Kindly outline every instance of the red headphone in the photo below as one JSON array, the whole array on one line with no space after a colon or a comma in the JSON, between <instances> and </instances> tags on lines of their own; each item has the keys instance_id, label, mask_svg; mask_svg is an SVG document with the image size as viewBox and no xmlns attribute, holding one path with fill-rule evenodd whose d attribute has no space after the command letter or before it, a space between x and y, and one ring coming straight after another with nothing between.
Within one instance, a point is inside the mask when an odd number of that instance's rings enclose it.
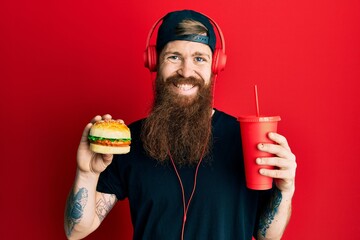
<instances>
[{"instance_id":1,"label":"red headphone","mask_svg":"<svg viewBox=\"0 0 360 240\"><path fill-rule=\"evenodd\" d=\"M220 28L214 20L203 14L203 15L207 17L215 27L216 28L221 41L221 48L215 48L213 55L212 70L213 74L217 75L217 74L223 70L224 70L226 63L226 59L227 57L225 53L225 41L222 32ZM157 55L156 46L154 45L150 45L150 41L154 31L158 24L162 21L163 17L156 21L155 23L151 29L148 35L146 47L144 54L144 66L150 70L150 72L156 72L157 70Z\"/></svg>"}]
</instances>

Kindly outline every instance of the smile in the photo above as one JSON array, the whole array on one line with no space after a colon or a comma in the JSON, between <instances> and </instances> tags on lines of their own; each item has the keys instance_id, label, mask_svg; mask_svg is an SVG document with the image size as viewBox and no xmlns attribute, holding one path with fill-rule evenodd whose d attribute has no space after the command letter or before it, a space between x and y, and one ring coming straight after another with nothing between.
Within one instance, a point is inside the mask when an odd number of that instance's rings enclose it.
<instances>
[{"instance_id":1,"label":"smile","mask_svg":"<svg viewBox=\"0 0 360 240\"><path fill-rule=\"evenodd\" d=\"M183 91L187 91L193 88L195 86L191 84L179 84L175 86Z\"/></svg>"},{"instance_id":2,"label":"smile","mask_svg":"<svg viewBox=\"0 0 360 240\"><path fill-rule=\"evenodd\" d=\"M185 83L187 84L174 84L174 91L178 93L178 94L185 95L192 95L196 94L198 90L198 86L193 84Z\"/></svg>"}]
</instances>

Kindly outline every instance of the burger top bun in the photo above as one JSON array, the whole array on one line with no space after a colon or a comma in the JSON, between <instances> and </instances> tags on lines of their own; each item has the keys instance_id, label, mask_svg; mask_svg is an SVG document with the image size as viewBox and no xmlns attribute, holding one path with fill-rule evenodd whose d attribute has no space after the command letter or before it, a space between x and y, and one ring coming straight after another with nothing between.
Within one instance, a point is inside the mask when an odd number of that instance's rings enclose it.
<instances>
[{"instance_id":1,"label":"burger top bun","mask_svg":"<svg viewBox=\"0 0 360 240\"><path fill-rule=\"evenodd\" d=\"M119 139L124 138L131 138L131 136L129 128L121 121L117 120L111 120L102 120L97 122L91 127L90 131L90 135L98 137L109 138Z\"/></svg>"}]
</instances>

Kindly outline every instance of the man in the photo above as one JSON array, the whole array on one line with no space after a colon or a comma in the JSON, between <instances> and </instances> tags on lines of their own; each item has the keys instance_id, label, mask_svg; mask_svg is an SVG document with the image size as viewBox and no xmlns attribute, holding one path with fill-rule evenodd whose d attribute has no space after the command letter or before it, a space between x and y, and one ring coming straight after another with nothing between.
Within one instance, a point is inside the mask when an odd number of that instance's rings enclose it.
<instances>
[{"instance_id":1,"label":"man","mask_svg":"<svg viewBox=\"0 0 360 240\"><path fill-rule=\"evenodd\" d=\"M118 200L129 199L132 221L134 229L134 239L217 239L249 239L253 236L257 239L280 239L290 218L292 198L295 190L295 177L296 163L285 137L275 133L268 135L277 144L267 144L259 143L258 148L262 151L272 153L275 157L257 159L258 165L274 165L276 170L261 169L260 174L275 178L273 189L266 191L258 191L247 189L245 183L239 124L236 119L212 107L213 78L212 67L215 48L215 35L213 27L207 17L197 12L186 10L168 13L163 19L158 34L156 50L158 55L157 74L153 109L147 118L131 124L132 144L131 153L124 155L101 155L90 152L87 137L93 123L102 119L110 119L111 115L97 116L85 127L77 155L77 172L75 182L68 198L65 215L65 231L69 239L77 239L85 237L97 228Z\"/></svg>"}]
</instances>

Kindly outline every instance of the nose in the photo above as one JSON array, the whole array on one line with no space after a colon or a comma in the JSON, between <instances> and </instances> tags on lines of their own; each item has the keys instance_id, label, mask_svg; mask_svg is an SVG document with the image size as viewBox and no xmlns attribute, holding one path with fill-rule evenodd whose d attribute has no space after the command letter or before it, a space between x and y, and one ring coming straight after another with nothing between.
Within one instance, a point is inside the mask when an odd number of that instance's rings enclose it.
<instances>
[{"instance_id":1,"label":"nose","mask_svg":"<svg viewBox=\"0 0 360 240\"><path fill-rule=\"evenodd\" d=\"M178 70L178 74L185 78L191 77L195 75L195 70L193 62L190 60L186 60L188 59L184 60L183 60L181 65L179 69Z\"/></svg>"}]
</instances>

